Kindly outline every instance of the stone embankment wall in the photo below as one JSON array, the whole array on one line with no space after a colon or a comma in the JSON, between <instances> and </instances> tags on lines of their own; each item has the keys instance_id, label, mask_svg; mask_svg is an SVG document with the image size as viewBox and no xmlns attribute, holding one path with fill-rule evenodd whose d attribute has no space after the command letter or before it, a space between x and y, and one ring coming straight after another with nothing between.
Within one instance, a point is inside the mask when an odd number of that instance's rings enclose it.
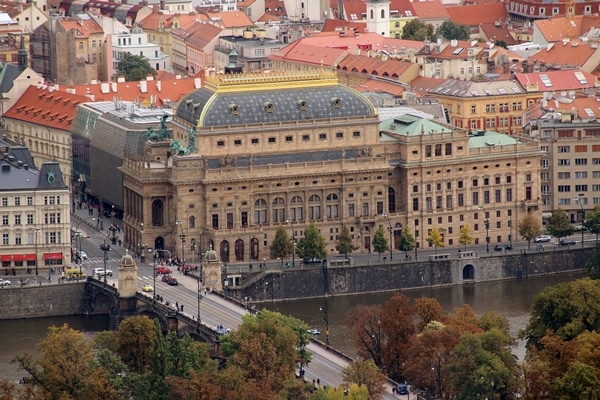
<instances>
[{"instance_id":1,"label":"stone embankment wall","mask_svg":"<svg viewBox=\"0 0 600 400\"><path fill-rule=\"evenodd\" d=\"M82 282L63 284L46 284L39 286L29 286L19 287L18 281L11 286L7 286L0 288L0 319L16 319L74 315L83 314L85 309L84 304L86 289L86 284L84 280Z\"/></svg>"}]
</instances>

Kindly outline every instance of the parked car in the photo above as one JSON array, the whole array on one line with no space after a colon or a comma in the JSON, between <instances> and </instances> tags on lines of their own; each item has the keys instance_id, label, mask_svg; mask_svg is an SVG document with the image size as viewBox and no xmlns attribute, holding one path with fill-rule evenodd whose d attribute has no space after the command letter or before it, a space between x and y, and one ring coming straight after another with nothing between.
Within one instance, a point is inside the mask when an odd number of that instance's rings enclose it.
<instances>
[{"instance_id":1,"label":"parked car","mask_svg":"<svg viewBox=\"0 0 600 400\"><path fill-rule=\"evenodd\" d=\"M572 239L561 239L559 243L559 245L563 246L567 246L574 245L577 243Z\"/></svg>"},{"instance_id":2,"label":"parked car","mask_svg":"<svg viewBox=\"0 0 600 400\"><path fill-rule=\"evenodd\" d=\"M408 395L409 393L408 386L405 384L398 384L396 388L396 393L400 395Z\"/></svg>"},{"instance_id":3,"label":"parked car","mask_svg":"<svg viewBox=\"0 0 600 400\"><path fill-rule=\"evenodd\" d=\"M11 285L11 281L2 279L0 279L0 287L6 286L10 286Z\"/></svg>"},{"instance_id":4,"label":"parked car","mask_svg":"<svg viewBox=\"0 0 600 400\"><path fill-rule=\"evenodd\" d=\"M88 256L86 252L84 251L78 251L76 254L77 257L83 260L87 260L88 258Z\"/></svg>"},{"instance_id":5,"label":"parked car","mask_svg":"<svg viewBox=\"0 0 600 400\"><path fill-rule=\"evenodd\" d=\"M511 245L507 244L497 244L496 246L495 244L494 250L499 251L508 251L513 249Z\"/></svg>"},{"instance_id":6,"label":"parked car","mask_svg":"<svg viewBox=\"0 0 600 400\"><path fill-rule=\"evenodd\" d=\"M319 335L320 333L320 331L319 330L315 328L312 328L307 330L308 333L314 335Z\"/></svg>"},{"instance_id":7,"label":"parked car","mask_svg":"<svg viewBox=\"0 0 600 400\"><path fill-rule=\"evenodd\" d=\"M303 264L320 264L322 263L322 259L316 258L304 258L302 261Z\"/></svg>"},{"instance_id":8,"label":"parked car","mask_svg":"<svg viewBox=\"0 0 600 400\"><path fill-rule=\"evenodd\" d=\"M171 274L172 270L168 268L163 266L158 266L156 270L157 274Z\"/></svg>"},{"instance_id":9,"label":"parked car","mask_svg":"<svg viewBox=\"0 0 600 400\"><path fill-rule=\"evenodd\" d=\"M107 275L111 277L113 276L113 271L108 269L106 270L103 268L96 268L93 270L93 274L99 276L103 276Z\"/></svg>"},{"instance_id":10,"label":"parked car","mask_svg":"<svg viewBox=\"0 0 600 400\"><path fill-rule=\"evenodd\" d=\"M145 284L144 286L143 284L142 290L145 292L152 292L154 291L154 287L153 286L149 284Z\"/></svg>"},{"instance_id":11,"label":"parked car","mask_svg":"<svg viewBox=\"0 0 600 400\"><path fill-rule=\"evenodd\" d=\"M539 235L534 239L534 243L539 243L550 242L551 240L551 236L549 235Z\"/></svg>"}]
</instances>

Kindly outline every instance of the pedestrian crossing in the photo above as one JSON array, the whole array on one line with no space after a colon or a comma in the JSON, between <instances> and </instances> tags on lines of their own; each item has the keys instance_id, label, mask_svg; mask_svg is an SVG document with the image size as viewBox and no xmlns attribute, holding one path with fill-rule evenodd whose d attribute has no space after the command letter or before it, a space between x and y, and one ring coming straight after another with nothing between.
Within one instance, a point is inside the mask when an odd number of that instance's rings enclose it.
<instances>
[{"instance_id":1,"label":"pedestrian crossing","mask_svg":"<svg viewBox=\"0 0 600 400\"><path fill-rule=\"evenodd\" d=\"M100 257L101 258L87 258L89 259L83 261L82 264L84 266L91 264L104 264L104 259ZM120 262L121 258L110 258L106 260L107 264L112 263L116 263L118 264Z\"/></svg>"}]
</instances>

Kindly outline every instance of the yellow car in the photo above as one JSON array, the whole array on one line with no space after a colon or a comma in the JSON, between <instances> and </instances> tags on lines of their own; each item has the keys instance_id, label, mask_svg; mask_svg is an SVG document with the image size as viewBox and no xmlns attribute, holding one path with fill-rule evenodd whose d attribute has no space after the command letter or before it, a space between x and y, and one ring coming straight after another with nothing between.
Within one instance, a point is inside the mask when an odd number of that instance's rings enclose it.
<instances>
[{"instance_id":1,"label":"yellow car","mask_svg":"<svg viewBox=\"0 0 600 400\"><path fill-rule=\"evenodd\" d=\"M145 284L144 286L143 284L142 290L145 292L152 292L154 291L154 287L153 286L149 284Z\"/></svg>"}]
</instances>

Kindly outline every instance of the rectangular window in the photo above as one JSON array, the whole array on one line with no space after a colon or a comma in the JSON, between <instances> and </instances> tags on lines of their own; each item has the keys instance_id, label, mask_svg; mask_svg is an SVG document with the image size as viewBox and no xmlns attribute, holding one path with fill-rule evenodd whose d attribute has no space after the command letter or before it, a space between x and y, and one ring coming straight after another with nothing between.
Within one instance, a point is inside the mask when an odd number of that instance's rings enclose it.
<instances>
[{"instance_id":1,"label":"rectangular window","mask_svg":"<svg viewBox=\"0 0 600 400\"><path fill-rule=\"evenodd\" d=\"M496 191L495 189L495 201L496 203L500 203L501 201L501 190L497 189Z\"/></svg>"},{"instance_id":2,"label":"rectangular window","mask_svg":"<svg viewBox=\"0 0 600 400\"><path fill-rule=\"evenodd\" d=\"M419 199L417 198L413 198L412 202L413 204L413 211L419 211Z\"/></svg>"},{"instance_id":3,"label":"rectangular window","mask_svg":"<svg viewBox=\"0 0 600 400\"><path fill-rule=\"evenodd\" d=\"M5 245L9 245L9 234L7 233L3 233L2 236L2 244Z\"/></svg>"},{"instance_id":4,"label":"rectangular window","mask_svg":"<svg viewBox=\"0 0 600 400\"><path fill-rule=\"evenodd\" d=\"M479 193L477 192L473 192L472 195L472 205L478 205L479 203Z\"/></svg>"},{"instance_id":5,"label":"rectangular window","mask_svg":"<svg viewBox=\"0 0 600 400\"><path fill-rule=\"evenodd\" d=\"M436 196L436 209L440 210L441 208L442 210L442 196Z\"/></svg>"},{"instance_id":6,"label":"rectangular window","mask_svg":"<svg viewBox=\"0 0 600 400\"><path fill-rule=\"evenodd\" d=\"M354 203L349 203L348 206L348 216L350 217L354 217L355 215L355 207Z\"/></svg>"},{"instance_id":7,"label":"rectangular window","mask_svg":"<svg viewBox=\"0 0 600 400\"><path fill-rule=\"evenodd\" d=\"M600 171L593 171L592 174L592 178L600 178Z\"/></svg>"},{"instance_id":8,"label":"rectangular window","mask_svg":"<svg viewBox=\"0 0 600 400\"><path fill-rule=\"evenodd\" d=\"M457 203L459 207L463 207L464 205L464 194L461 193L457 195Z\"/></svg>"},{"instance_id":9,"label":"rectangular window","mask_svg":"<svg viewBox=\"0 0 600 400\"><path fill-rule=\"evenodd\" d=\"M484 204L489 204L490 202L490 191L486 190L483 194L483 198Z\"/></svg>"},{"instance_id":10,"label":"rectangular window","mask_svg":"<svg viewBox=\"0 0 600 400\"><path fill-rule=\"evenodd\" d=\"M269 137L268 139L268 143L276 143L276 138L274 137Z\"/></svg>"},{"instance_id":11,"label":"rectangular window","mask_svg":"<svg viewBox=\"0 0 600 400\"><path fill-rule=\"evenodd\" d=\"M33 224L34 222L34 218L33 214L27 214L27 224Z\"/></svg>"},{"instance_id":12,"label":"rectangular window","mask_svg":"<svg viewBox=\"0 0 600 400\"><path fill-rule=\"evenodd\" d=\"M21 233L15 233L15 245L21 245L22 243Z\"/></svg>"},{"instance_id":13,"label":"rectangular window","mask_svg":"<svg viewBox=\"0 0 600 400\"><path fill-rule=\"evenodd\" d=\"M9 215L5 214L7 215L2 215L2 225L6 226L9 225Z\"/></svg>"},{"instance_id":14,"label":"rectangular window","mask_svg":"<svg viewBox=\"0 0 600 400\"><path fill-rule=\"evenodd\" d=\"M426 204L425 209L428 211L432 211L432 198L430 197L426 197Z\"/></svg>"},{"instance_id":15,"label":"rectangular window","mask_svg":"<svg viewBox=\"0 0 600 400\"><path fill-rule=\"evenodd\" d=\"M576 145L575 147L575 151L576 153L583 152L587 152L588 145Z\"/></svg>"},{"instance_id":16,"label":"rectangular window","mask_svg":"<svg viewBox=\"0 0 600 400\"><path fill-rule=\"evenodd\" d=\"M8 199L7 197L3 197L2 200L2 206L6 207L7 205L8 207Z\"/></svg>"},{"instance_id":17,"label":"rectangular window","mask_svg":"<svg viewBox=\"0 0 600 400\"><path fill-rule=\"evenodd\" d=\"M570 164L570 159L559 159L558 162L558 166L569 166Z\"/></svg>"},{"instance_id":18,"label":"rectangular window","mask_svg":"<svg viewBox=\"0 0 600 400\"><path fill-rule=\"evenodd\" d=\"M425 148L425 157L431 157L432 155L432 146L430 145L426 145Z\"/></svg>"},{"instance_id":19,"label":"rectangular window","mask_svg":"<svg viewBox=\"0 0 600 400\"><path fill-rule=\"evenodd\" d=\"M219 215L217 214L212 214L212 228L215 229L219 229Z\"/></svg>"},{"instance_id":20,"label":"rectangular window","mask_svg":"<svg viewBox=\"0 0 600 400\"><path fill-rule=\"evenodd\" d=\"M541 188L542 195L549 195L550 193L550 186L548 185L542 185Z\"/></svg>"},{"instance_id":21,"label":"rectangular window","mask_svg":"<svg viewBox=\"0 0 600 400\"><path fill-rule=\"evenodd\" d=\"M540 177L541 181L548 181L550 180L550 176L548 172L542 172L544 173L540 173Z\"/></svg>"},{"instance_id":22,"label":"rectangular window","mask_svg":"<svg viewBox=\"0 0 600 400\"><path fill-rule=\"evenodd\" d=\"M450 143L446 143L445 146L445 155L450 156L448 155L452 155L452 144Z\"/></svg>"},{"instance_id":23,"label":"rectangular window","mask_svg":"<svg viewBox=\"0 0 600 400\"><path fill-rule=\"evenodd\" d=\"M587 158L578 158L576 159L575 160L575 165L587 165Z\"/></svg>"},{"instance_id":24,"label":"rectangular window","mask_svg":"<svg viewBox=\"0 0 600 400\"><path fill-rule=\"evenodd\" d=\"M544 169L548 169L549 167L549 160L547 159L542 159L540 160L541 168Z\"/></svg>"},{"instance_id":25,"label":"rectangular window","mask_svg":"<svg viewBox=\"0 0 600 400\"><path fill-rule=\"evenodd\" d=\"M558 152L561 153L569 153L570 151L570 146L558 146Z\"/></svg>"},{"instance_id":26,"label":"rectangular window","mask_svg":"<svg viewBox=\"0 0 600 400\"><path fill-rule=\"evenodd\" d=\"M446 207L447 209L451 209L453 206L453 196L451 195L446 195Z\"/></svg>"},{"instance_id":27,"label":"rectangular window","mask_svg":"<svg viewBox=\"0 0 600 400\"><path fill-rule=\"evenodd\" d=\"M15 218L15 225L21 225L21 215L15 215L14 220Z\"/></svg>"},{"instance_id":28,"label":"rectangular window","mask_svg":"<svg viewBox=\"0 0 600 400\"><path fill-rule=\"evenodd\" d=\"M27 196L27 204L28 206L32 206L33 204L33 197L31 196Z\"/></svg>"},{"instance_id":29,"label":"rectangular window","mask_svg":"<svg viewBox=\"0 0 600 400\"><path fill-rule=\"evenodd\" d=\"M558 185L557 189L559 193L560 192L571 192L570 185Z\"/></svg>"},{"instance_id":30,"label":"rectangular window","mask_svg":"<svg viewBox=\"0 0 600 400\"><path fill-rule=\"evenodd\" d=\"M558 175L558 179L570 179L570 172L559 172Z\"/></svg>"},{"instance_id":31,"label":"rectangular window","mask_svg":"<svg viewBox=\"0 0 600 400\"><path fill-rule=\"evenodd\" d=\"M14 200L14 205L16 206L20 206L21 204L20 197L15 197Z\"/></svg>"},{"instance_id":32,"label":"rectangular window","mask_svg":"<svg viewBox=\"0 0 600 400\"><path fill-rule=\"evenodd\" d=\"M506 188L506 197L505 201L508 202L509 202L513 201L512 190L512 188L508 188L507 190Z\"/></svg>"},{"instance_id":33,"label":"rectangular window","mask_svg":"<svg viewBox=\"0 0 600 400\"><path fill-rule=\"evenodd\" d=\"M442 155L442 145L440 144L436 144L435 147L435 156L438 157Z\"/></svg>"},{"instance_id":34,"label":"rectangular window","mask_svg":"<svg viewBox=\"0 0 600 400\"><path fill-rule=\"evenodd\" d=\"M578 171L580 172L575 172L575 178L578 179L587 179L588 175L587 171Z\"/></svg>"},{"instance_id":35,"label":"rectangular window","mask_svg":"<svg viewBox=\"0 0 600 400\"><path fill-rule=\"evenodd\" d=\"M575 185L575 191L578 192L584 192L588 191L588 185Z\"/></svg>"}]
</instances>

